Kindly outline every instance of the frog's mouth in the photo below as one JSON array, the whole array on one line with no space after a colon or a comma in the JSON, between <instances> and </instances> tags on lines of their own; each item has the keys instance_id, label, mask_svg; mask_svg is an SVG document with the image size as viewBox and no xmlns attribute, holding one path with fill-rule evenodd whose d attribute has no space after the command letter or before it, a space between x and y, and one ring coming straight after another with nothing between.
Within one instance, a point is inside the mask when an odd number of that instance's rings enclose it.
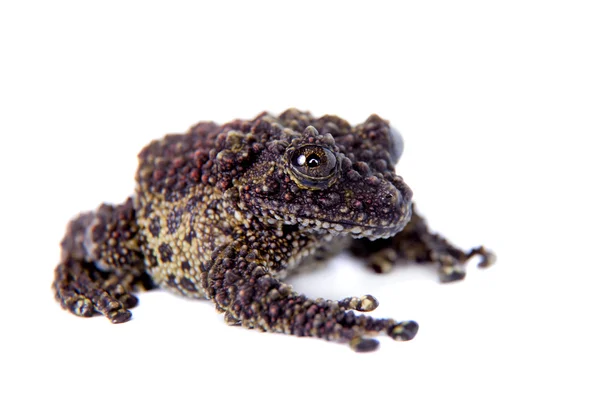
<instances>
[{"instance_id":1,"label":"frog's mouth","mask_svg":"<svg viewBox=\"0 0 600 400\"><path fill-rule=\"evenodd\" d=\"M327 219L329 218L295 216L289 217L284 220L284 224L297 225L299 229L317 233L327 233L339 235L350 235L355 238L382 239L391 237L398 233L406 226L412 215L412 210L411 203L407 203L402 206L398 213L398 217L390 221L380 221L380 223L370 224L362 224L356 221L338 220Z\"/></svg>"},{"instance_id":2,"label":"frog's mouth","mask_svg":"<svg viewBox=\"0 0 600 400\"><path fill-rule=\"evenodd\" d=\"M312 206L317 202L313 199L313 203L291 202L276 196L272 197L251 196L248 192L239 196L236 190L229 191L231 198L238 201L237 206L241 212L235 217L240 221L244 220L242 212L247 214L246 219L257 217L267 226L279 229L298 231L304 232L316 237L346 235L356 238L367 238L372 240L391 237L402 230L411 218L411 203L412 193L408 187L399 183L394 184L395 189L388 187L378 190L379 196L374 197L372 202L364 195L356 200L360 207L341 202L326 207ZM365 201L370 206L362 207L361 201Z\"/></svg>"}]
</instances>

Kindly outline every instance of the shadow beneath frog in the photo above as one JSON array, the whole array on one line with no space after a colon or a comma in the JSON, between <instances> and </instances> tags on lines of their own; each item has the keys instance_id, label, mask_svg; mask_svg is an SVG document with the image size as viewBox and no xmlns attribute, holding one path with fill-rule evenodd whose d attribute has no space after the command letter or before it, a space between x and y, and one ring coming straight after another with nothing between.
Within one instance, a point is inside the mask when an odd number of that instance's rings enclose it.
<instances>
[{"instance_id":1,"label":"shadow beneath frog","mask_svg":"<svg viewBox=\"0 0 600 400\"><path fill-rule=\"evenodd\" d=\"M325 261L311 271L299 271L289 276L285 281L293 286L294 290L311 298L322 298L336 300L350 296L356 296L366 294L371 294L378 298L378 293L401 291L407 290L411 291L410 287L415 285L419 287L423 285L432 286L437 286L441 285L437 271L437 266L433 264L397 263L391 271L386 273L376 273L368 267L360 260L345 252ZM452 285L461 281L451 282ZM444 282L444 287L450 284Z\"/></svg>"}]
</instances>

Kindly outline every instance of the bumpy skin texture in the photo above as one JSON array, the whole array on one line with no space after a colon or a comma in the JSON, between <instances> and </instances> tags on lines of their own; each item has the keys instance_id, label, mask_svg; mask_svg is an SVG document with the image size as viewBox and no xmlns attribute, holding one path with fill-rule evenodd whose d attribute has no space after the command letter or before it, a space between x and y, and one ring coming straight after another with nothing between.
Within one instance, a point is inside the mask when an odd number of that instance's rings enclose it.
<instances>
[{"instance_id":1,"label":"bumpy skin texture","mask_svg":"<svg viewBox=\"0 0 600 400\"><path fill-rule=\"evenodd\" d=\"M150 144L140 152L136 194L120 206L101 205L96 211L82 214L70 223L63 241L61 263L56 267L54 286L56 297L63 307L80 317L102 313L114 323L128 321L138 300L132 293L158 286L190 297L211 299L228 324L349 343L356 352L377 349L378 341L370 337L383 333L397 340L411 340L419 327L415 322L373 318L353 311L371 311L378 306L377 300L369 295L336 301L306 298L281 280L290 272L346 248L365 260L377 272L387 272L399 260L438 264L441 280L445 282L464 278L464 263L475 254L483 256L479 266L491 265L494 256L481 247L465 253L430 231L425 222L413 209L411 191L393 169L402 151L402 142L386 121L375 115L355 127L335 116L316 117L291 108L278 117L264 113L252 120L237 120L220 126L213 123L198 123L185 134L172 134Z\"/></svg>"}]
</instances>

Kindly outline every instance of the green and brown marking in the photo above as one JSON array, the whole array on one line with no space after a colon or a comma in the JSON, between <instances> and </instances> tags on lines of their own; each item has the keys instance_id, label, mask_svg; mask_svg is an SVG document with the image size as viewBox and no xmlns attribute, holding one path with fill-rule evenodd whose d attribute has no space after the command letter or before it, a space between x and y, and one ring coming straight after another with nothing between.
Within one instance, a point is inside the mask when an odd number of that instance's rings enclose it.
<instances>
[{"instance_id":1,"label":"green and brown marking","mask_svg":"<svg viewBox=\"0 0 600 400\"><path fill-rule=\"evenodd\" d=\"M211 299L228 324L349 343L355 351L373 351L379 343L371 337L382 333L398 340L411 340L419 327L414 321L399 322L392 319L376 319L353 311L367 312L377 308L378 301L371 295L347 298L339 301L306 298L281 281L291 272L347 248L366 261L377 272L386 272L399 260L437 264L442 282L463 279L465 261L477 254L482 256L481 267L493 263L493 255L480 247L467 252L457 249L440 236L431 233L425 222L413 209L411 191L394 169L402 150L402 141L385 120L373 114L363 123L353 127L336 116L315 117L291 108L277 117L264 113L252 120L236 120L220 126L213 123L199 123L184 134L172 134L150 144L140 152L136 194L120 206L102 205L96 211L82 214L71 222L62 244L63 254L55 273L54 290L61 305L76 315L85 316L102 313L115 323L127 321L138 299L132 293L158 286L190 297Z\"/></svg>"}]
</instances>

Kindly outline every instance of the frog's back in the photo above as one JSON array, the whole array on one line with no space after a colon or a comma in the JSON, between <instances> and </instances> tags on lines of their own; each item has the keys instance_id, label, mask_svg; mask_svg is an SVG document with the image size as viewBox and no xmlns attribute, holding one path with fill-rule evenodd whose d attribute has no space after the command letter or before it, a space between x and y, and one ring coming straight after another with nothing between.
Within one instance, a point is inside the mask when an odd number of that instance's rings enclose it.
<instances>
[{"instance_id":1,"label":"frog's back","mask_svg":"<svg viewBox=\"0 0 600 400\"><path fill-rule=\"evenodd\" d=\"M139 166L136 178L138 185L137 189L138 195L145 196L150 193L155 194L164 194L175 190L183 184L194 178L209 158L210 149L214 148L215 142L221 127L211 122L202 122L192 127L186 134L170 134L161 139L152 141L138 154ZM184 173L183 169L176 177L175 172L182 167L184 163L188 164ZM187 178L185 182L181 182L183 175Z\"/></svg>"}]
</instances>

